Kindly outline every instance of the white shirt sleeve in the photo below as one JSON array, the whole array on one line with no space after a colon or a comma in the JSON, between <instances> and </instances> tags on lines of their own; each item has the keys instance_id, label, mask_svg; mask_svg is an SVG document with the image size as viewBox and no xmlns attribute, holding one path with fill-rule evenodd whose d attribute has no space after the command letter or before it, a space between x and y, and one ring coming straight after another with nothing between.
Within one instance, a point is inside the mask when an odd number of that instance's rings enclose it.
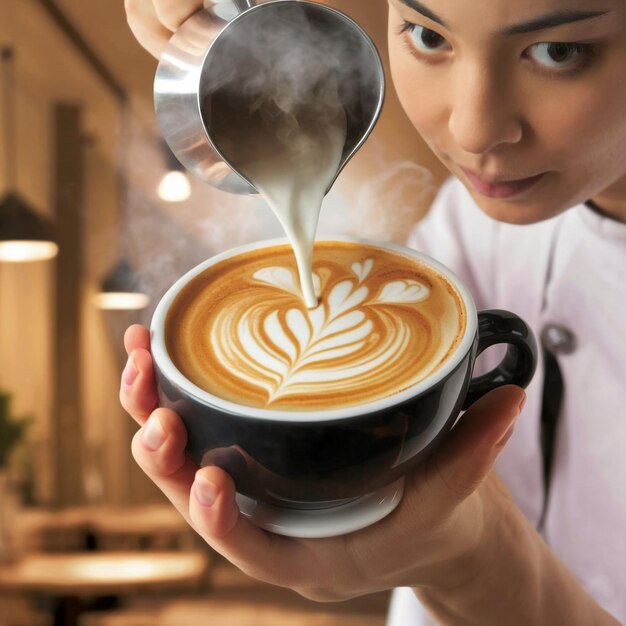
<instances>
[{"instance_id":1,"label":"white shirt sleeve","mask_svg":"<svg viewBox=\"0 0 626 626\"><path fill-rule=\"evenodd\" d=\"M417 599L412 589L408 587L395 588L392 595L386 626L438 626L435 622Z\"/></svg>"}]
</instances>

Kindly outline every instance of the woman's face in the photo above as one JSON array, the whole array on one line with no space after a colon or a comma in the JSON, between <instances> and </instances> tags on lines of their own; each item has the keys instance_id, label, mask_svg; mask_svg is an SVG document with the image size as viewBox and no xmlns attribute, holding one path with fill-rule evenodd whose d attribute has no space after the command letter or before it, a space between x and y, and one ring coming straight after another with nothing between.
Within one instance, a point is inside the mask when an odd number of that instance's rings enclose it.
<instances>
[{"instance_id":1,"label":"woman's face","mask_svg":"<svg viewBox=\"0 0 626 626\"><path fill-rule=\"evenodd\" d=\"M626 222L626 0L390 0L390 52L392 72L397 93L411 121L441 161L463 181L480 207L495 219L518 224L532 223L546 219L591 198L607 213Z\"/></svg>"}]
</instances>

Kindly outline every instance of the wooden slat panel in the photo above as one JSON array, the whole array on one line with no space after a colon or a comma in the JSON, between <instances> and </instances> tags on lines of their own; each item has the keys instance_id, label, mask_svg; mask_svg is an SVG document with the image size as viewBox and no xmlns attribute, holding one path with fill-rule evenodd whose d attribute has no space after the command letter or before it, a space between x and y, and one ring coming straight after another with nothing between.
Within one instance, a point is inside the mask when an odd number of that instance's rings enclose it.
<instances>
[{"instance_id":1,"label":"wooden slat panel","mask_svg":"<svg viewBox=\"0 0 626 626\"><path fill-rule=\"evenodd\" d=\"M55 398L53 418L53 448L55 456L55 503L60 506L79 504L83 501L82 466L82 435L80 349L81 308L80 303L83 271L82 233L84 189L84 162L80 107L72 104L57 104L54 108L54 182L55 188L54 199L59 250L57 261L56 290L55 354L54 358Z\"/></svg>"}]
</instances>

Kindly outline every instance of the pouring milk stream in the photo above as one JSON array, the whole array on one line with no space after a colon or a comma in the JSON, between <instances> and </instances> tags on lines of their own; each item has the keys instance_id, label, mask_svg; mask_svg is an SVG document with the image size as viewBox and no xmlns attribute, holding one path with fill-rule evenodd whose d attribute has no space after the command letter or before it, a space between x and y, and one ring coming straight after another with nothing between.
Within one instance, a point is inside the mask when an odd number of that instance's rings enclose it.
<instances>
[{"instance_id":1,"label":"pouring milk stream","mask_svg":"<svg viewBox=\"0 0 626 626\"><path fill-rule=\"evenodd\" d=\"M234 166L250 180L273 211L290 241L296 258L304 302L309 309L317 307L319 294L315 292L312 269L313 247L324 196L338 171L346 139L346 116L340 102L336 98L330 114L321 119L305 114L298 115L272 110L272 115L263 115L264 109L275 109L270 102L252 115L231 117L231 124L221 126L215 139Z\"/></svg>"}]
</instances>

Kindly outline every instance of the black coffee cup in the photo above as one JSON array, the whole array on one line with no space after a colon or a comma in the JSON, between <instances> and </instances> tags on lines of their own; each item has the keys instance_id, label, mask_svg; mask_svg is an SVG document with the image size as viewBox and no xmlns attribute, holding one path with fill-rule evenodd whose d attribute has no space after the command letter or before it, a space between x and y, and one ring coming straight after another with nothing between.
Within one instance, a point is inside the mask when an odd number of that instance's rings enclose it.
<instances>
[{"instance_id":1,"label":"black coffee cup","mask_svg":"<svg viewBox=\"0 0 626 626\"><path fill-rule=\"evenodd\" d=\"M428 266L446 277L455 287L464 304L467 317L465 331L457 347L442 366L424 380L395 395L365 404L317 412L262 409L234 404L198 388L179 371L167 353L164 331L166 316L175 297L187 283L210 266L240 254L285 242L281 240L257 243L225 252L197 266L174 284L158 305L151 324L151 342L161 405L172 409L181 416L188 433L188 453L198 465L217 465L228 471L236 483L239 506L257 525L277 533L301 537L319 537L337 535L362 528L383 518L400 502L405 474L428 456L453 425L460 412L490 390L508 383L526 387L535 372L537 357L536 341L530 327L514 313L500 310L477 311L470 293L461 280L442 264L414 250L391 244L362 243L399 253ZM471 378L476 356L494 344L509 344L505 356L497 367L486 374ZM341 242L358 240L338 237Z\"/></svg>"}]
</instances>

